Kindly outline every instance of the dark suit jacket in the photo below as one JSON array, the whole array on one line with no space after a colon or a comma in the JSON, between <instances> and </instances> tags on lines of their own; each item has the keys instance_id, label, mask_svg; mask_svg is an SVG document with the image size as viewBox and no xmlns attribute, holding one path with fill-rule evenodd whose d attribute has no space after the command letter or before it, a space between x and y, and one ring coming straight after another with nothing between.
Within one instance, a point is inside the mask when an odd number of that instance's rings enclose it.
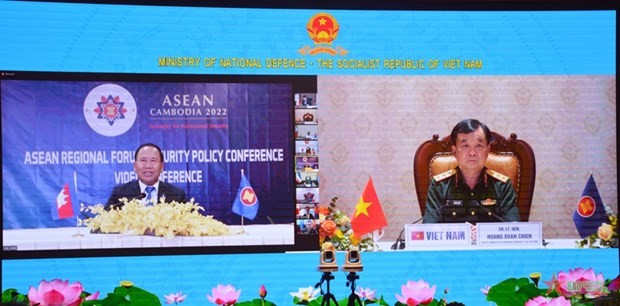
<instances>
[{"instance_id":1,"label":"dark suit jacket","mask_svg":"<svg viewBox=\"0 0 620 306\"><path fill-rule=\"evenodd\" d=\"M141 194L140 186L137 180L133 180L133 181L114 187L105 207L106 210L110 209L110 205L118 204L120 203L119 198L126 198L130 200L139 197ZM157 199L165 196L165 202L171 202L176 201L181 203L186 202L186 195L184 190L166 182L160 181L159 184Z\"/></svg>"}]
</instances>

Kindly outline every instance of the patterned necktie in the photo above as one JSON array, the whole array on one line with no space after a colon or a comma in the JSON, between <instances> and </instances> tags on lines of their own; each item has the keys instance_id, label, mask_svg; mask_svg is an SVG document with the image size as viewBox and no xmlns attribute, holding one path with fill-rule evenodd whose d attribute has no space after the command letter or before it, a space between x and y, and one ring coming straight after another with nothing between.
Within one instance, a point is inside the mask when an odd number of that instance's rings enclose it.
<instances>
[{"instance_id":1,"label":"patterned necktie","mask_svg":"<svg viewBox=\"0 0 620 306\"><path fill-rule=\"evenodd\" d=\"M147 205L152 204L151 201L152 197L152 193L155 189L155 187L153 186L148 186L145 188L146 196L146 201Z\"/></svg>"}]
</instances>

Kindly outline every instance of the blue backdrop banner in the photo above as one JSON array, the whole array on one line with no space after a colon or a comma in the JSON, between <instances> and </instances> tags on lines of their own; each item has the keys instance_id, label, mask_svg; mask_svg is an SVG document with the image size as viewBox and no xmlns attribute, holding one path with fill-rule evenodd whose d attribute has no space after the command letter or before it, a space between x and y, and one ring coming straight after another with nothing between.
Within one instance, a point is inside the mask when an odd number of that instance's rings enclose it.
<instances>
[{"instance_id":1,"label":"blue backdrop banner","mask_svg":"<svg viewBox=\"0 0 620 306\"><path fill-rule=\"evenodd\" d=\"M75 218L53 220L51 210L61 189L68 183L74 210L81 203L92 205L106 202L113 186L136 179L133 164L134 150L142 143L150 142L160 146L164 154L164 169L161 179L182 188L204 208L206 213L227 224L240 223L239 218L231 210L243 169L262 204L253 223L268 223L268 216L277 223L291 223L294 215L294 192L291 144L293 140L293 95L291 84L243 83L175 83L3 80L1 88L2 116L3 229L62 227L75 225Z\"/></svg>"}]
</instances>

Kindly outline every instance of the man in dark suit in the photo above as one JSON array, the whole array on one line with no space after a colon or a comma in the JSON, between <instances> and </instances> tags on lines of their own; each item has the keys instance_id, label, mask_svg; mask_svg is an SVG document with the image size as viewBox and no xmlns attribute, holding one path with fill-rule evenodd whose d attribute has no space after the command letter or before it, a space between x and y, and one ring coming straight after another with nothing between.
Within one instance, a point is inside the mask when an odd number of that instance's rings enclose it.
<instances>
[{"instance_id":1,"label":"man in dark suit","mask_svg":"<svg viewBox=\"0 0 620 306\"><path fill-rule=\"evenodd\" d=\"M140 145L134 154L134 169L139 179L130 182L116 186L113 190L106 204L106 210L123 207L119 198L136 199L140 199L149 204L157 203L163 196L166 202L186 202L186 196L185 191L173 185L159 180L160 173L164 168L163 154L161 150L157 145L150 143Z\"/></svg>"}]
</instances>

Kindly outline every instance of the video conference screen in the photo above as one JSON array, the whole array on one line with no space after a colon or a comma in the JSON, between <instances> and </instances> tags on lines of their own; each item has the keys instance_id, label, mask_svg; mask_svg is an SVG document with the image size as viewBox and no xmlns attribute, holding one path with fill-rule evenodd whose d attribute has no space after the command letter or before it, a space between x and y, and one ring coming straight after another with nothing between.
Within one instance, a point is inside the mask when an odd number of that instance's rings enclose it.
<instances>
[{"instance_id":1,"label":"video conference screen","mask_svg":"<svg viewBox=\"0 0 620 306\"><path fill-rule=\"evenodd\" d=\"M545 240L565 241L583 238L572 219L592 176L606 213L617 212L617 149L615 12L610 10L492 9L394 9L240 8L143 5L5 2L0 40L9 47L0 50L2 119L3 215L3 253L10 257L110 254L136 254L312 250L319 249L321 211L333 204L351 219L371 178L387 222L378 241L389 247L406 225L422 219L424 207L416 192L414 155L425 141L447 137L456 123L467 118L478 119L499 135L526 142L533 151L535 181L527 195L531 201L526 221L539 223ZM180 188L197 204L190 219L211 229L227 228L226 234L207 235L165 234L144 226L135 231L133 222L110 225L83 222L101 213L88 208L108 204L113 187L136 180L134 152L142 143L155 143L162 148L164 168L159 179ZM175 214L163 215L158 221L173 223ZM45 20L27 13L33 10L46 12ZM128 197L142 200L139 192Z\"/></svg>"},{"instance_id":2,"label":"video conference screen","mask_svg":"<svg viewBox=\"0 0 620 306\"><path fill-rule=\"evenodd\" d=\"M5 74L1 80L3 167L3 245L5 251L72 250L184 247L203 247L214 249L223 245L230 246L224 252L265 245L281 251L295 248L294 109L295 91L312 90L317 86L314 77L279 77L240 76L202 77L198 76L169 78L165 76L48 74L19 72ZM125 202L112 196L113 187L128 184L139 179L134 166L136 149L143 144L155 144L161 148L164 163L159 180L181 188L203 218L210 218L216 222L195 225L215 228L230 226L224 231L205 229L200 236L219 236L215 237L191 237L194 232L174 234L187 236L176 241L157 239L160 234L151 230L148 225L190 228L191 224L173 225L180 211L171 210L158 215L140 214L132 216L139 223L146 223L145 238L106 241L106 235L119 237L144 234L121 219L111 226L89 227L87 221L100 214L89 208L97 206L114 207L102 214L126 213ZM232 208L243 184L242 176L246 178L257 200L254 214L234 212ZM123 196L129 200L140 197L138 190ZM158 223L147 219L156 217L165 222ZM245 238L242 232L253 232ZM191 218L177 222L192 222ZM91 239L79 239L87 234Z\"/></svg>"}]
</instances>

